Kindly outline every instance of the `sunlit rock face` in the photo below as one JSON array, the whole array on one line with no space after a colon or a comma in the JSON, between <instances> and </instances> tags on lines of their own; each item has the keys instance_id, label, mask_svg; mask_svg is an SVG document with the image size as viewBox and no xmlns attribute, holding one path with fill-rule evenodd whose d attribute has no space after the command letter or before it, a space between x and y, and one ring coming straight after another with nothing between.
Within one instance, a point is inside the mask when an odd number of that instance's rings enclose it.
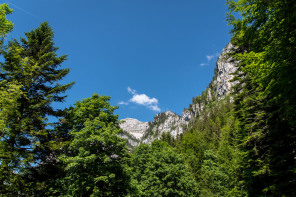
<instances>
[{"instance_id":1,"label":"sunlit rock face","mask_svg":"<svg viewBox=\"0 0 296 197\"><path fill-rule=\"evenodd\" d=\"M163 133L167 133L170 132L171 136L176 137L184 132L184 129L188 126L190 122L201 116L204 109L205 103L192 103L190 109L185 109L182 114L182 116L178 115L173 112L169 111L157 114L152 122L142 122L136 119L128 118L121 120L120 126L124 132L123 131L122 137L127 139L128 145L132 148L142 143L150 143L154 140L160 138ZM236 65L238 64L229 54L234 52L238 49L234 46L230 42L223 50L217 61L216 65L215 74L209 86L205 91L206 99L209 103L212 100L219 99L223 98L231 92L231 88L238 82L232 82L233 74L237 69Z\"/></svg>"},{"instance_id":2,"label":"sunlit rock face","mask_svg":"<svg viewBox=\"0 0 296 197\"><path fill-rule=\"evenodd\" d=\"M232 80L234 76L233 74L237 71L237 66L238 62L234 60L234 58L229 54L234 53L239 49L232 44L230 42L222 51L216 63L215 75L214 76L209 86L206 90L206 100L209 102L216 99L222 99L226 96L231 93L231 88L239 82L236 81L232 81ZM205 103L192 103L192 111L194 115L191 117L196 118L201 114L204 109L204 107Z\"/></svg>"},{"instance_id":3,"label":"sunlit rock face","mask_svg":"<svg viewBox=\"0 0 296 197\"><path fill-rule=\"evenodd\" d=\"M152 141L161 137L162 133L166 133L168 132L174 137L176 137L183 132L183 125L186 121L180 116L171 111L167 111L162 113L157 114L152 122L142 122L138 120L130 118L127 118L120 121L120 126L123 131L122 137L128 140L128 143L130 147L136 146L140 143L151 143Z\"/></svg>"},{"instance_id":4,"label":"sunlit rock face","mask_svg":"<svg viewBox=\"0 0 296 197\"><path fill-rule=\"evenodd\" d=\"M123 131L121 137L127 139L127 143L130 148L134 148L134 147L138 146L141 141L142 138L149 126L148 127L148 122L142 122L136 119L131 118L127 118L122 120L121 120L119 125Z\"/></svg>"},{"instance_id":5,"label":"sunlit rock face","mask_svg":"<svg viewBox=\"0 0 296 197\"><path fill-rule=\"evenodd\" d=\"M120 121L120 127L125 131L126 131L137 139L139 139L140 140L143 136L145 132L148 128L148 122L142 122L136 119L128 118L127 118Z\"/></svg>"},{"instance_id":6,"label":"sunlit rock face","mask_svg":"<svg viewBox=\"0 0 296 197\"><path fill-rule=\"evenodd\" d=\"M237 49L235 46L230 43L223 49L223 50L217 61L217 76L215 80L214 78L214 91L216 92L216 96L219 98L223 97L228 94L230 93L231 89L237 82L232 82L233 76L234 78L233 73L236 72L237 68L236 66L238 62L234 61L233 56L232 58L229 54L233 52Z\"/></svg>"},{"instance_id":7,"label":"sunlit rock face","mask_svg":"<svg viewBox=\"0 0 296 197\"><path fill-rule=\"evenodd\" d=\"M166 112L158 114L156 116L153 121L154 125L153 130L155 132L159 131L159 133L160 135L165 132L170 132L172 136L176 137L179 134L183 132L183 130L180 123L181 123L181 117L173 112L169 111L166 111Z\"/></svg>"},{"instance_id":8,"label":"sunlit rock face","mask_svg":"<svg viewBox=\"0 0 296 197\"><path fill-rule=\"evenodd\" d=\"M170 133L172 137L176 137L182 133L183 133L182 117L173 112L169 111L165 111L167 112L160 113L155 116L153 121L149 123L149 127L146 131L142 139L143 144L144 143L150 143L154 140L160 138L163 133Z\"/></svg>"}]
</instances>

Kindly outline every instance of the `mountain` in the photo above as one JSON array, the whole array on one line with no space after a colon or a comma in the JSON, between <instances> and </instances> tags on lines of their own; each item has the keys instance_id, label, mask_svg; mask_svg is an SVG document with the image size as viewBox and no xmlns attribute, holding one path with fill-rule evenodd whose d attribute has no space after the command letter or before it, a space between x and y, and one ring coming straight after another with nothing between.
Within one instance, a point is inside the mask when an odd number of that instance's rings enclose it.
<instances>
[{"instance_id":1,"label":"mountain","mask_svg":"<svg viewBox=\"0 0 296 197\"><path fill-rule=\"evenodd\" d=\"M205 105L219 99L223 98L230 93L231 89L237 82L232 81L233 77L232 73L233 73L237 70L236 63L232 57L229 56L230 53L234 53L237 49L235 46L229 43L223 50L217 61L215 70L214 71L214 76L208 87L198 96L192 99L192 104L190 104L188 108L183 111L182 116L176 114L176 113L169 111L157 114L154 118L152 122L142 122L138 120L130 118L127 118L120 121L120 126L123 131L122 137L127 139L128 145L132 148L142 143L150 143L154 140L160 138L163 133L169 133L175 138L182 134L185 128L193 121L199 117L202 116Z\"/></svg>"}]
</instances>

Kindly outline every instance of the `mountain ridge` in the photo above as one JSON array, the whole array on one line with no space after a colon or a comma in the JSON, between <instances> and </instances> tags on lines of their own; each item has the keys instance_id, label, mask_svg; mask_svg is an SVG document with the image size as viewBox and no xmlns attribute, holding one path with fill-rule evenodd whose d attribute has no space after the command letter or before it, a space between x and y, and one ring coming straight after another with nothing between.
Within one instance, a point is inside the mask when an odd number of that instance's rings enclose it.
<instances>
[{"instance_id":1,"label":"mountain ridge","mask_svg":"<svg viewBox=\"0 0 296 197\"><path fill-rule=\"evenodd\" d=\"M122 137L127 139L128 145L133 148L141 143L150 143L154 140L160 138L163 133L170 133L171 136L175 138L182 134L187 126L193 121L201 116L203 112L205 105L213 101L217 100L224 98L230 93L233 86L237 84L237 81L232 81L233 77L232 73L236 72L237 68L236 66L238 62L234 61L233 57L228 54L233 53L238 49L233 44L229 43L222 51L216 63L216 67L214 71L214 76L212 80L206 89L198 96L192 99L192 103L188 106L190 107L184 109L181 116L171 111L168 111L157 114L154 118L152 122L142 122L136 119L130 118L122 119L120 122L120 126L123 131Z\"/></svg>"}]
</instances>

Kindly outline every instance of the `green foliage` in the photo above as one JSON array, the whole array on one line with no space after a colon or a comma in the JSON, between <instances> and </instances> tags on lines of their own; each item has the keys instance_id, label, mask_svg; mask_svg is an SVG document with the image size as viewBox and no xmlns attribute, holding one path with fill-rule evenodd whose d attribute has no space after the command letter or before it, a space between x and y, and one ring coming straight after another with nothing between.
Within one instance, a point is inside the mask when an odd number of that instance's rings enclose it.
<instances>
[{"instance_id":1,"label":"green foliage","mask_svg":"<svg viewBox=\"0 0 296 197\"><path fill-rule=\"evenodd\" d=\"M177 153L175 148L173 148L166 143L155 140L150 146L146 144L142 144L136 148L133 157L132 155L131 167L133 182L134 185L137 189L137 193L130 195L133 196L196 196L197 192L196 188L197 186L194 180L184 162L181 155Z\"/></svg>"},{"instance_id":2,"label":"green foliage","mask_svg":"<svg viewBox=\"0 0 296 197\"><path fill-rule=\"evenodd\" d=\"M210 104L206 105L203 114L184 135L178 146L179 149L184 156L192 174L193 174L198 184L199 194L201 196L246 196L244 185L241 174L242 164L244 155L238 147L239 139L239 131L238 122L234 115L233 106L228 97L223 100L217 101Z\"/></svg>"},{"instance_id":3,"label":"green foliage","mask_svg":"<svg viewBox=\"0 0 296 197\"><path fill-rule=\"evenodd\" d=\"M233 80L239 82L233 89L234 102L228 97L217 101L214 80L201 95L193 98L188 110L193 111L193 107L199 107L197 119L188 125L183 135L176 139L168 133L163 133L159 140L154 141L151 145L141 144L130 157L126 145L126 140L119 138L123 133L119 127L118 116L113 114L116 107L110 106L109 101L110 97L94 95L90 98L79 101L73 107L63 110L57 110L52 107L53 102L63 102L66 96L61 96L73 83L62 85L57 82L69 74L69 69L60 69L61 64L66 60L66 56L59 56L53 40L54 34L48 23L43 23L36 29L28 33L20 41L12 40L3 48L4 39L14 25L5 17L13 11L5 4L0 4L0 53L5 58L0 67L0 196L296 196L296 133L296 91L294 90L296 82L296 21L296 1L288 0L226 0L229 7L228 21L233 27L232 44L239 47L232 55L239 64ZM161 113L149 125L150 130L146 132L145 137L158 137L160 132L158 128L167 118L165 113ZM49 115L60 119L59 123L48 123ZM216 68L214 78L218 74Z\"/></svg>"},{"instance_id":4,"label":"green foliage","mask_svg":"<svg viewBox=\"0 0 296 197\"><path fill-rule=\"evenodd\" d=\"M160 137L160 132L158 127L165 122L166 119L168 118L165 112L161 113L157 114L157 115L152 122L148 122L149 127L148 128L148 129L142 137L142 139L147 139L151 137L155 138Z\"/></svg>"},{"instance_id":5,"label":"green foliage","mask_svg":"<svg viewBox=\"0 0 296 197\"><path fill-rule=\"evenodd\" d=\"M235 1L227 0L230 12L228 21L233 26L232 35L233 33L232 43L240 47L240 51L234 56L240 63L236 78L241 82L235 87L236 93L235 103L236 115L240 119L241 140L243 149L247 155L244 174L250 196L268 195L279 196L283 195L288 196L296 196L296 190L295 171L296 167L295 162L296 137L295 133L296 119L295 113L296 107L296 91L294 90L296 82L295 65L296 61L295 57L296 47L296 15L295 13L296 5L295 1L287 0L277 0L271 1L255 0L249 1L243 0ZM238 12L242 16L235 18L235 16Z\"/></svg>"},{"instance_id":6,"label":"green foliage","mask_svg":"<svg viewBox=\"0 0 296 197\"><path fill-rule=\"evenodd\" d=\"M177 135L177 139L173 136L172 136L170 132L165 132L163 133L162 133L159 140L162 141L163 141L169 144L170 146L175 147L177 144L178 137ZM173 128L172 130L174 130Z\"/></svg>"},{"instance_id":7,"label":"green foliage","mask_svg":"<svg viewBox=\"0 0 296 197\"><path fill-rule=\"evenodd\" d=\"M72 137L71 141L64 155L60 156L60 160L65 164L65 169L66 175L61 181L63 184L63 195L70 196L125 196L129 188L130 179L125 165L127 157L126 141L118 136L121 132L118 123L118 117L112 113L117 107L110 106L109 101L110 97L102 96L95 94L90 98L85 99L80 102L76 102L75 106L68 109L67 115L65 121Z\"/></svg>"},{"instance_id":8,"label":"green foliage","mask_svg":"<svg viewBox=\"0 0 296 197\"><path fill-rule=\"evenodd\" d=\"M56 161L53 151L61 147L61 142L57 135L56 131L48 127L49 124L47 120L48 116L54 116L58 117L63 115L62 111L53 109L52 102L62 102L66 96L59 96L72 86L72 84L61 85L57 82L68 74L69 69L58 69L66 58L65 56L58 57L56 53L58 48L54 46L53 35L53 31L47 23L43 23L40 27L26 34L26 38L22 38L20 44L17 40L10 41L3 52L5 60L0 66L1 114L1 139L0 152L1 156L0 177L0 187L1 193L12 195L35 195L43 190L46 186L45 182L52 176L52 172L48 171L40 171L45 165L47 169L55 170L55 165Z\"/></svg>"},{"instance_id":9,"label":"green foliage","mask_svg":"<svg viewBox=\"0 0 296 197\"><path fill-rule=\"evenodd\" d=\"M7 20L6 16L12 13L12 8L11 10L8 6L8 4L0 4L0 44L1 48L4 40L4 39L8 33L12 30L13 26L13 23L11 21ZM1 51L0 53L1 55Z\"/></svg>"}]
</instances>

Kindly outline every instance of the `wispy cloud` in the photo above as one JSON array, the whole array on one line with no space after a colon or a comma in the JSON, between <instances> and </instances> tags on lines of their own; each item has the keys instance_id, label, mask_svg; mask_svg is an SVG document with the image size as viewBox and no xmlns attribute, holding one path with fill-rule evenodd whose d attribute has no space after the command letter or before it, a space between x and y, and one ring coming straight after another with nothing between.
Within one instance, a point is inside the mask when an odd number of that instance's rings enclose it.
<instances>
[{"instance_id":1,"label":"wispy cloud","mask_svg":"<svg viewBox=\"0 0 296 197\"><path fill-rule=\"evenodd\" d=\"M24 9L14 4L9 1L7 1L8 4L25 13L26 14L41 20L44 20L42 18Z\"/></svg>"},{"instance_id":2,"label":"wispy cloud","mask_svg":"<svg viewBox=\"0 0 296 197\"><path fill-rule=\"evenodd\" d=\"M121 101L117 104L120 105L128 105L130 103L123 101Z\"/></svg>"},{"instance_id":3,"label":"wispy cloud","mask_svg":"<svg viewBox=\"0 0 296 197\"><path fill-rule=\"evenodd\" d=\"M220 54L217 52L217 53L206 55L207 62L204 62L199 65L202 66L206 66L210 64L211 60L215 59L215 58L219 57Z\"/></svg>"},{"instance_id":4,"label":"wispy cloud","mask_svg":"<svg viewBox=\"0 0 296 197\"><path fill-rule=\"evenodd\" d=\"M128 102L122 101L117 104L122 105L128 105L130 103L134 103L136 104L145 106L150 109L156 112L160 112L161 110L158 105L158 99L154 98L151 98L145 94L138 94L137 91L129 87L128 86L127 91L134 96L131 97Z\"/></svg>"},{"instance_id":5,"label":"wispy cloud","mask_svg":"<svg viewBox=\"0 0 296 197\"><path fill-rule=\"evenodd\" d=\"M136 90L134 90L129 87L127 89L129 93L134 94L136 94Z\"/></svg>"},{"instance_id":6,"label":"wispy cloud","mask_svg":"<svg viewBox=\"0 0 296 197\"><path fill-rule=\"evenodd\" d=\"M206 66L210 64L207 63L201 63L200 66Z\"/></svg>"},{"instance_id":7,"label":"wispy cloud","mask_svg":"<svg viewBox=\"0 0 296 197\"><path fill-rule=\"evenodd\" d=\"M212 59L216 56L212 55L207 55L206 57L208 61L212 61L210 60Z\"/></svg>"}]
</instances>

